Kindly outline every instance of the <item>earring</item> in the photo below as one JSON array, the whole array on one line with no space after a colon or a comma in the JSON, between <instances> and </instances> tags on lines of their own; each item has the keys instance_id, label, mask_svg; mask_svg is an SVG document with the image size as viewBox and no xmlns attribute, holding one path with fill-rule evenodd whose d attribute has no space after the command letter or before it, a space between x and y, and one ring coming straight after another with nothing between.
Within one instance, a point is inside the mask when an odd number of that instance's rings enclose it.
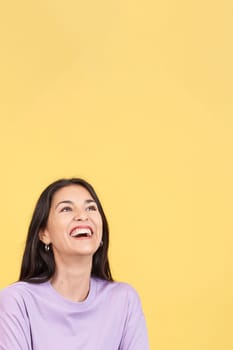
<instances>
[{"instance_id":1,"label":"earring","mask_svg":"<svg viewBox=\"0 0 233 350\"><path fill-rule=\"evenodd\" d=\"M102 247L103 245L103 240L101 240L99 247Z\"/></svg>"},{"instance_id":2,"label":"earring","mask_svg":"<svg viewBox=\"0 0 233 350\"><path fill-rule=\"evenodd\" d=\"M45 244L44 248L46 252L49 252L50 250L50 245L49 244Z\"/></svg>"}]
</instances>

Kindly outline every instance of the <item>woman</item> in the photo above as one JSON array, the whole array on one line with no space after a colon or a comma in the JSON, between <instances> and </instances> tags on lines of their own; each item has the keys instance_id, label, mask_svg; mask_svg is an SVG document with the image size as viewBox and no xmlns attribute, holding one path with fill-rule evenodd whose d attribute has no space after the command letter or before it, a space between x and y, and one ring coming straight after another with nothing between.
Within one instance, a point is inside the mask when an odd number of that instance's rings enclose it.
<instances>
[{"instance_id":1,"label":"woman","mask_svg":"<svg viewBox=\"0 0 233 350\"><path fill-rule=\"evenodd\" d=\"M19 281L4 289L0 294L0 350L46 350L50 349L63 350L145 350L149 349L145 322L139 298L134 289L127 284L113 281L108 260L108 253L109 237L108 224L101 204L92 186L82 179L73 178L58 180L47 187L41 195L36 205L29 228L21 269Z\"/></svg>"}]
</instances>

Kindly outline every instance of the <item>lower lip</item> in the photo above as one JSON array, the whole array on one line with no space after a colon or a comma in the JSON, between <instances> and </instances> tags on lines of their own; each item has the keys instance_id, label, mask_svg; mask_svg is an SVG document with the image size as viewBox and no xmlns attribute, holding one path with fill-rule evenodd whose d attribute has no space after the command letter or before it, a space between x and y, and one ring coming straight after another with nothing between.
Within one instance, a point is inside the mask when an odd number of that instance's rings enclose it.
<instances>
[{"instance_id":1,"label":"lower lip","mask_svg":"<svg viewBox=\"0 0 233 350\"><path fill-rule=\"evenodd\" d=\"M91 236L89 237L72 237L72 236L70 237L76 240L88 240L92 238Z\"/></svg>"}]
</instances>

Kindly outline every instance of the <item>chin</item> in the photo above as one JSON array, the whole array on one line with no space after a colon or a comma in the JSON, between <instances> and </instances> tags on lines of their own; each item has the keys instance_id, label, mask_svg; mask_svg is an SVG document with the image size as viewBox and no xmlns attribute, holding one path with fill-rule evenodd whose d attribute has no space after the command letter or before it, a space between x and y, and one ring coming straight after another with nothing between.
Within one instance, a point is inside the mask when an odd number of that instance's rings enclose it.
<instances>
[{"instance_id":1,"label":"chin","mask_svg":"<svg viewBox=\"0 0 233 350\"><path fill-rule=\"evenodd\" d=\"M85 256L93 256L95 254L96 250L92 249L78 249L80 250L76 250L76 254L78 255Z\"/></svg>"}]
</instances>

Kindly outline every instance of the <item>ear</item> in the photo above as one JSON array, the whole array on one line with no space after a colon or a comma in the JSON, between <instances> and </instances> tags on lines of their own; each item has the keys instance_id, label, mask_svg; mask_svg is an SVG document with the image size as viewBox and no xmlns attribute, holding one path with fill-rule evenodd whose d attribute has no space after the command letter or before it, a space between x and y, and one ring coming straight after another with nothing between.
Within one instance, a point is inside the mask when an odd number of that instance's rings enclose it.
<instances>
[{"instance_id":1,"label":"ear","mask_svg":"<svg viewBox=\"0 0 233 350\"><path fill-rule=\"evenodd\" d=\"M51 243L50 237L48 232L46 228L42 230L40 230L39 234L39 238L43 243L48 245L49 244Z\"/></svg>"}]
</instances>

